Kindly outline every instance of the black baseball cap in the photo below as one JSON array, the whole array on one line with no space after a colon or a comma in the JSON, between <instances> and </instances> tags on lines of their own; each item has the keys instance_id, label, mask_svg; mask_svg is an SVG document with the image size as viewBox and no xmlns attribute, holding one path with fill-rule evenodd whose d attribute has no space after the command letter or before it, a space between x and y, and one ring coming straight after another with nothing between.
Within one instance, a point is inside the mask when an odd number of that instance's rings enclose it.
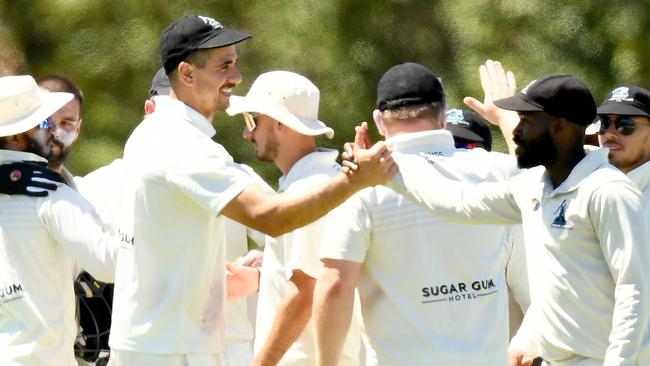
<instances>
[{"instance_id":1,"label":"black baseball cap","mask_svg":"<svg viewBox=\"0 0 650 366\"><path fill-rule=\"evenodd\" d=\"M448 110L446 113L446 129L450 131L454 137L455 140L460 139L469 142L473 142L481 144L486 150L490 151L492 139L491 131L488 123L485 119L472 111L465 109L457 109L453 108Z\"/></svg>"},{"instance_id":2,"label":"black baseball cap","mask_svg":"<svg viewBox=\"0 0 650 366\"><path fill-rule=\"evenodd\" d=\"M160 68L156 73L152 81L151 87L149 90L149 96L151 97L159 95L169 95L171 88L169 78L165 72L164 68Z\"/></svg>"},{"instance_id":3,"label":"black baseball cap","mask_svg":"<svg viewBox=\"0 0 650 366\"><path fill-rule=\"evenodd\" d=\"M596 117L596 103L586 84L581 80L569 74L549 74L541 77L531 82L517 95L495 101L494 104L503 109L521 112L531 112L542 111L558 117L562 117L574 123L586 126L593 122Z\"/></svg>"},{"instance_id":4,"label":"black baseball cap","mask_svg":"<svg viewBox=\"0 0 650 366\"><path fill-rule=\"evenodd\" d=\"M224 47L239 43L251 37L249 34L223 27L221 23L210 17L198 15L191 15L182 17L171 24L163 31L160 41L160 56L163 67L168 74L175 69L177 65L193 52L199 49L203 49Z\"/></svg>"},{"instance_id":5,"label":"black baseball cap","mask_svg":"<svg viewBox=\"0 0 650 366\"><path fill-rule=\"evenodd\" d=\"M604 102L598 107L597 112L599 114L608 114L632 116L643 116L650 117L650 91L647 90L638 86L619 86L610 92Z\"/></svg>"},{"instance_id":6,"label":"black baseball cap","mask_svg":"<svg viewBox=\"0 0 650 366\"><path fill-rule=\"evenodd\" d=\"M389 69L381 78L378 83L377 90L377 103L376 107L381 111L398 109L398 108L411 105L420 105L435 102L444 102L444 90L440 79L424 66L416 63L410 62L396 65Z\"/></svg>"}]
</instances>

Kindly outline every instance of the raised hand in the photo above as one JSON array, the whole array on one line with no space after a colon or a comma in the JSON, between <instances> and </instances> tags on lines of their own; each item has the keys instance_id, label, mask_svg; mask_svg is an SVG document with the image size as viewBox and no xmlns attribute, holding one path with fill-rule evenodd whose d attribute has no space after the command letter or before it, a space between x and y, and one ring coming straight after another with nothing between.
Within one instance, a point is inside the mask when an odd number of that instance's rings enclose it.
<instances>
[{"instance_id":1,"label":"raised hand","mask_svg":"<svg viewBox=\"0 0 650 366\"><path fill-rule=\"evenodd\" d=\"M354 143L350 145L352 151L349 155L349 159L343 161L343 171L357 184L363 187L375 186L383 183L390 179L397 171L397 166L392 157L390 150L383 141L377 143L366 149L365 147L370 143L367 137L367 124L355 127L355 139Z\"/></svg>"},{"instance_id":2,"label":"raised hand","mask_svg":"<svg viewBox=\"0 0 650 366\"><path fill-rule=\"evenodd\" d=\"M465 97L463 101L469 107L478 113L492 124L499 126L511 153L513 153L515 146L512 140L512 132L519 121L517 113L513 111L503 110L495 105L493 101L513 96L516 92L516 82L514 74L510 71L506 72L499 61L487 60L479 69L481 83L484 93L484 100L482 102L472 97Z\"/></svg>"},{"instance_id":3,"label":"raised hand","mask_svg":"<svg viewBox=\"0 0 650 366\"><path fill-rule=\"evenodd\" d=\"M0 165L0 193L12 195L18 194L32 196L47 196L49 191L56 190L59 184L64 182L63 178L57 173L47 168L45 163L30 162L24 161L22 162L16 162Z\"/></svg>"}]
</instances>

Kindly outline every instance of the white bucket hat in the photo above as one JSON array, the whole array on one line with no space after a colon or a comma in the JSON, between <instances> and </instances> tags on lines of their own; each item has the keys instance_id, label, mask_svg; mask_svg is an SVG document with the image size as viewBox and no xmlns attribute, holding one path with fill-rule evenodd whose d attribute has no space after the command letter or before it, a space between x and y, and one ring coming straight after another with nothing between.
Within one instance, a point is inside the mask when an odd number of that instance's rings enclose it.
<instances>
[{"instance_id":1,"label":"white bucket hat","mask_svg":"<svg viewBox=\"0 0 650 366\"><path fill-rule=\"evenodd\" d=\"M74 97L72 93L54 92L49 92L39 89L35 81L31 76L25 75L21 76L9 76L0 78L0 136L9 136L18 134L27 131L36 126L70 101Z\"/></svg>"},{"instance_id":2,"label":"white bucket hat","mask_svg":"<svg viewBox=\"0 0 650 366\"><path fill-rule=\"evenodd\" d=\"M314 136L324 134L331 139L334 135L334 131L318 119L319 95L319 90L310 80L296 73L285 71L271 71L260 75L254 82L245 97L237 96L230 96L230 106L226 111L230 116L245 112L254 112L270 116L295 131L305 135Z\"/></svg>"}]
</instances>

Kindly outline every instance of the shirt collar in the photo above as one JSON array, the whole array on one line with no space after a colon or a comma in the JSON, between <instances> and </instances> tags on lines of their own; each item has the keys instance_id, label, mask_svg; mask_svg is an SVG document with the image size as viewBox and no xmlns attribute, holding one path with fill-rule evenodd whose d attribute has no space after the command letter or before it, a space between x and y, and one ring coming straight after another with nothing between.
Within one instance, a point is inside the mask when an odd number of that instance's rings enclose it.
<instances>
[{"instance_id":1,"label":"shirt collar","mask_svg":"<svg viewBox=\"0 0 650 366\"><path fill-rule=\"evenodd\" d=\"M209 120L208 120L199 112L179 100L168 97L163 97L159 96L155 98L156 106L155 113L162 113L164 115L172 113L182 118L194 126L205 135L211 138L216 134L216 131Z\"/></svg>"},{"instance_id":2,"label":"shirt collar","mask_svg":"<svg viewBox=\"0 0 650 366\"><path fill-rule=\"evenodd\" d=\"M634 182L641 191L645 191L646 189L650 188L650 161L649 161L634 169L627 174L630 179Z\"/></svg>"},{"instance_id":3,"label":"shirt collar","mask_svg":"<svg viewBox=\"0 0 650 366\"><path fill-rule=\"evenodd\" d=\"M567 193L577 189L583 180L588 177L591 173L605 165L609 164L607 159L608 149L604 148L599 148L592 151L588 152L586 156L574 167L566 180L553 190L551 182L547 172L544 173L544 183L547 190L557 194Z\"/></svg>"},{"instance_id":4,"label":"shirt collar","mask_svg":"<svg viewBox=\"0 0 650 366\"><path fill-rule=\"evenodd\" d=\"M451 133L444 129L438 129L401 134L387 139L386 144L394 151L405 153L418 153L424 151L428 148L434 146L438 147L455 149L453 137Z\"/></svg>"},{"instance_id":5,"label":"shirt collar","mask_svg":"<svg viewBox=\"0 0 650 366\"><path fill-rule=\"evenodd\" d=\"M4 150L0 149L0 162L4 163L6 162L25 161L38 162L42 162L47 163L46 159L42 157L32 153L20 151L10 150Z\"/></svg>"},{"instance_id":6,"label":"shirt collar","mask_svg":"<svg viewBox=\"0 0 650 366\"><path fill-rule=\"evenodd\" d=\"M304 172L314 167L320 171L323 165L336 164L336 159L338 156L338 151L336 150L324 148L318 148L317 150L303 157L294 164L286 175L279 178L279 191L281 192L287 189L291 184L305 176Z\"/></svg>"}]
</instances>

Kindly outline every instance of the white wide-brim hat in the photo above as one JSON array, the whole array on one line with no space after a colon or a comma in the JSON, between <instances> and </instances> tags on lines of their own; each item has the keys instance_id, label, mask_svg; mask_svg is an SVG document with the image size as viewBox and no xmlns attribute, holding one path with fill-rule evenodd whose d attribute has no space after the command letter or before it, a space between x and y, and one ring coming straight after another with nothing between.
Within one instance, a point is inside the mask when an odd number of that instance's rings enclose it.
<instances>
[{"instance_id":1,"label":"white wide-brim hat","mask_svg":"<svg viewBox=\"0 0 650 366\"><path fill-rule=\"evenodd\" d=\"M319 98L320 94L318 88L306 78L296 73L285 71L272 71L260 75L254 82L246 96L230 96L230 105L226 112L231 116L245 112L253 112L267 115L280 122L300 134L311 136L325 135L331 139L334 135L334 131L323 122L318 119Z\"/></svg>"},{"instance_id":2,"label":"white wide-brim hat","mask_svg":"<svg viewBox=\"0 0 650 366\"><path fill-rule=\"evenodd\" d=\"M0 78L0 137L5 136L11 136L25 132L36 126L73 99L74 95L70 93L56 92L49 92L40 89L33 78L33 77L26 75L20 76L9 76Z\"/></svg>"}]
</instances>

